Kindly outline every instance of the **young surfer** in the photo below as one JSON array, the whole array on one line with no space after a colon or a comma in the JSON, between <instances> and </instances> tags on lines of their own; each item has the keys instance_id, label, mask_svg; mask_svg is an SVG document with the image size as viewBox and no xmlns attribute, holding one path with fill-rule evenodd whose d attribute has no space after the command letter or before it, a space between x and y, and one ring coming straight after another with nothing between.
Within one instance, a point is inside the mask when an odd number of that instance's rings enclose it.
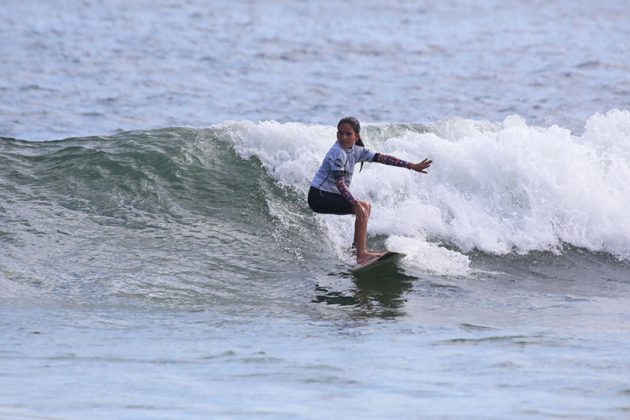
<instances>
[{"instance_id":1,"label":"young surfer","mask_svg":"<svg viewBox=\"0 0 630 420\"><path fill-rule=\"evenodd\" d=\"M360 123L355 117L345 117L340 120L337 126L337 141L326 154L322 164L311 183L308 198L309 207L314 211L319 213L343 215L352 214L356 215L353 247L356 247L356 259L358 264L365 264L379 257L382 253L367 250L367 229L368 221L371 211L371 204L367 201L355 199L348 188L351 182L355 164L359 162L376 162L388 165L404 167L423 174L433 161L426 159L418 163L410 163L388 155L371 151L365 147L360 136Z\"/></svg>"}]
</instances>

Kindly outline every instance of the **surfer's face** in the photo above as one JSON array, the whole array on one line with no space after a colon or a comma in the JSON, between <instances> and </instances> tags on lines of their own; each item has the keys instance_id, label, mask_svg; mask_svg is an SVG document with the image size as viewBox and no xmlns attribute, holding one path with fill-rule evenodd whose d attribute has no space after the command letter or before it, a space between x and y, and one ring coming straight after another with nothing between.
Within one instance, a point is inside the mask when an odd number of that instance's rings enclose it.
<instances>
[{"instance_id":1,"label":"surfer's face","mask_svg":"<svg viewBox=\"0 0 630 420\"><path fill-rule=\"evenodd\" d=\"M337 139L341 146L345 149L350 149L355 144L358 139L358 136L351 125L347 123L343 123L338 126Z\"/></svg>"}]
</instances>

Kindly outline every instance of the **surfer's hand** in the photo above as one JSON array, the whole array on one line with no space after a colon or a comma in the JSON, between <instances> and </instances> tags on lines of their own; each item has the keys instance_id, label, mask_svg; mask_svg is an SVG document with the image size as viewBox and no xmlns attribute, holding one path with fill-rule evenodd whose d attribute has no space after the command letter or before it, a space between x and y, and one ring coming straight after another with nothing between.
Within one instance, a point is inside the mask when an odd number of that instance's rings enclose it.
<instances>
[{"instance_id":1,"label":"surfer's hand","mask_svg":"<svg viewBox=\"0 0 630 420\"><path fill-rule=\"evenodd\" d=\"M432 163L432 160L426 159L425 158L422 162L409 164L408 168L418 172L427 174L426 169L430 167Z\"/></svg>"}]
</instances>

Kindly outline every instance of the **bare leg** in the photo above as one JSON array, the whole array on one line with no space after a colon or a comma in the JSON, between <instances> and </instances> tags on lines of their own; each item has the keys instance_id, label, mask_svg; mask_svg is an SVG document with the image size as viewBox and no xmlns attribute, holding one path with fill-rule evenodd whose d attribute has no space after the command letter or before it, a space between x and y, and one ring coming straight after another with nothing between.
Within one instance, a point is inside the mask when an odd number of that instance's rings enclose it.
<instances>
[{"instance_id":1,"label":"bare leg","mask_svg":"<svg viewBox=\"0 0 630 420\"><path fill-rule=\"evenodd\" d=\"M355 224L354 242L357 247L357 263L360 264L381 255L380 253L372 253L367 250L367 232L368 220L371 213L371 207L370 203L363 201L360 202L366 211L366 216L362 218L356 217Z\"/></svg>"},{"instance_id":2,"label":"bare leg","mask_svg":"<svg viewBox=\"0 0 630 420\"><path fill-rule=\"evenodd\" d=\"M354 242L357 247L357 262L366 254L367 250L367 230L368 218L360 219L357 217L355 221L355 225Z\"/></svg>"}]
</instances>

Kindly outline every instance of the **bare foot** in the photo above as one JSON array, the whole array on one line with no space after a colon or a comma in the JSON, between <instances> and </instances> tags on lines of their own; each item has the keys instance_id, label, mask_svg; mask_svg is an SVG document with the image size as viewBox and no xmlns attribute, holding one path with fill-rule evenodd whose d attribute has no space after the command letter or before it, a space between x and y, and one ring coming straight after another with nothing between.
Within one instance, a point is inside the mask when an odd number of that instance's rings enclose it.
<instances>
[{"instance_id":1,"label":"bare foot","mask_svg":"<svg viewBox=\"0 0 630 420\"><path fill-rule=\"evenodd\" d=\"M384 254L384 252L366 252L359 255L357 255L357 264L365 264L378 258Z\"/></svg>"},{"instance_id":2,"label":"bare foot","mask_svg":"<svg viewBox=\"0 0 630 420\"><path fill-rule=\"evenodd\" d=\"M382 255L385 251L380 251L371 249L367 249L366 252L366 253L373 254L378 254ZM357 254L357 246L354 244L352 244L351 251L352 255L356 256Z\"/></svg>"}]
</instances>

